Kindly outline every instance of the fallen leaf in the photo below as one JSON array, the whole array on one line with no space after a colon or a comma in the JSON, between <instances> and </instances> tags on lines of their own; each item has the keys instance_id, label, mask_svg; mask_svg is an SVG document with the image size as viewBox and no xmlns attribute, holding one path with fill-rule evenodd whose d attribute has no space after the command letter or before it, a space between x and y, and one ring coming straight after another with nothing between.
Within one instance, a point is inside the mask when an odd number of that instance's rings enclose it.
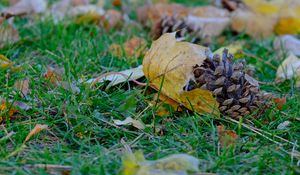
<instances>
[{"instance_id":1,"label":"fallen leaf","mask_svg":"<svg viewBox=\"0 0 300 175\"><path fill-rule=\"evenodd\" d=\"M89 0L71 0L71 2L72 6L76 6L87 5L89 4Z\"/></svg>"},{"instance_id":2,"label":"fallen leaf","mask_svg":"<svg viewBox=\"0 0 300 175\"><path fill-rule=\"evenodd\" d=\"M94 78L87 81L87 83L93 84L97 83L101 83L106 81L110 81L110 85L109 83L108 87L114 86L127 81L134 80L138 79L144 76L143 70L143 66L140 66L138 67L126 70L119 72L110 72L102 75L97 78Z\"/></svg>"},{"instance_id":3,"label":"fallen leaf","mask_svg":"<svg viewBox=\"0 0 300 175\"><path fill-rule=\"evenodd\" d=\"M200 34L202 38L209 38L217 36L221 34L228 25L229 27L230 22L230 18L226 17L199 17L191 15L188 15L186 19L187 25L192 26L193 30L196 31L200 31Z\"/></svg>"},{"instance_id":4,"label":"fallen leaf","mask_svg":"<svg viewBox=\"0 0 300 175\"><path fill-rule=\"evenodd\" d=\"M114 43L110 45L108 50L110 54L111 54L116 57L120 57L124 56L124 50L122 46L122 45Z\"/></svg>"},{"instance_id":5,"label":"fallen leaf","mask_svg":"<svg viewBox=\"0 0 300 175\"><path fill-rule=\"evenodd\" d=\"M11 104L11 103L3 101L2 103L1 101L0 108L0 123L6 118L2 118L6 116L11 117L17 112L19 111Z\"/></svg>"},{"instance_id":6,"label":"fallen leaf","mask_svg":"<svg viewBox=\"0 0 300 175\"><path fill-rule=\"evenodd\" d=\"M276 106L280 111L286 103L286 98L273 98L273 100Z\"/></svg>"},{"instance_id":7,"label":"fallen leaf","mask_svg":"<svg viewBox=\"0 0 300 175\"><path fill-rule=\"evenodd\" d=\"M142 129L141 130L145 129L145 126L141 121L133 119L134 118L128 117L126 119L122 121L120 120L114 120L114 124L119 125L131 125L138 129Z\"/></svg>"},{"instance_id":8,"label":"fallen leaf","mask_svg":"<svg viewBox=\"0 0 300 175\"><path fill-rule=\"evenodd\" d=\"M5 19L0 17L0 48L1 48L7 45L12 44L18 41L19 39L19 34L17 30L10 24L9 23L5 23L6 20Z\"/></svg>"},{"instance_id":9,"label":"fallen leaf","mask_svg":"<svg viewBox=\"0 0 300 175\"><path fill-rule=\"evenodd\" d=\"M27 96L30 90L29 89L29 80L27 79L22 79L24 80L19 80L15 82L15 88L19 91L21 91L24 96Z\"/></svg>"},{"instance_id":10,"label":"fallen leaf","mask_svg":"<svg viewBox=\"0 0 300 175\"><path fill-rule=\"evenodd\" d=\"M230 15L230 13L225 9L219 8L212 6L199 6L201 7L196 7L191 9L190 11L190 15L198 17L210 17L214 18L221 17L219 18L225 17L229 17Z\"/></svg>"},{"instance_id":11,"label":"fallen leaf","mask_svg":"<svg viewBox=\"0 0 300 175\"><path fill-rule=\"evenodd\" d=\"M284 5L288 3L286 0L273 0L269 1L265 0L243 0L243 1L246 5L246 6L250 8L253 12L262 14L267 15L278 15L280 10L281 10Z\"/></svg>"},{"instance_id":12,"label":"fallen leaf","mask_svg":"<svg viewBox=\"0 0 300 175\"><path fill-rule=\"evenodd\" d=\"M274 30L277 34L281 35L286 34L298 34L300 31L300 21L299 16L295 17L291 16L287 17L280 17L276 25Z\"/></svg>"},{"instance_id":13,"label":"fallen leaf","mask_svg":"<svg viewBox=\"0 0 300 175\"><path fill-rule=\"evenodd\" d=\"M123 20L123 16L122 15L119 11L111 9L109 10L105 13L104 18L103 25L105 29L109 30L114 28L120 26Z\"/></svg>"},{"instance_id":14,"label":"fallen leaf","mask_svg":"<svg viewBox=\"0 0 300 175\"><path fill-rule=\"evenodd\" d=\"M143 66L143 70L146 77L149 81L151 87L159 91L164 95L183 105L190 110L194 110L199 113L212 113L219 116L218 104L213 97L212 93L206 90L199 89L195 89L191 91L185 91L184 88L193 76L193 66L197 65L201 65L206 57L207 48L189 43L185 42L177 42L175 38L175 33L166 33L157 40L153 42L151 47L144 57Z\"/></svg>"},{"instance_id":15,"label":"fallen leaf","mask_svg":"<svg viewBox=\"0 0 300 175\"><path fill-rule=\"evenodd\" d=\"M125 53L127 57L134 57L136 58L141 56L145 54L147 44L145 40L141 38L137 37L134 37L132 38L125 43L124 42L124 47Z\"/></svg>"},{"instance_id":16,"label":"fallen leaf","mask_svg":"<svg viewBox=\"0 0 300 175\"><path fill-rule=\"evenodd\" d=\"M35 13L41 13L46 11L47 5L47 1L45 0L21 0L12 6L7 8L3 10L2 15L5 16L16 16L28 14Z\"/></svg>"},{"instance_id":17,"label":"fallen leaf","mask_svg":"<svg viewBox=\"0 0 300 175\"><path fill-rule=\"evenodd\" d=\"M198 168L199 164L200 163L198 159L192 156L185 154L174 154L157 160L151 161L145 159L141 151L133 153L126 153L123 157L121 173L119 174L126 175L176 175L194 173L200 172Z\"/></svg>"},{"instance_id":18,"label":"fallen leaf","mask_svg":"<svg viewBox=\"0 0 300 175\"><path fill-rule=\"evenodd\" d=\"M300 40L297 38L291 35L282 35L284 36L277 37L274 41L273 45L275 50L279 51L280 53L283 50L287 52L288 54L292 54L291 53L297 56L300 56Z\"/></svg>"},{"instance_id":19,"label":"fallen leaf","mask_svg":"<svg viewBox=\"0 0 300 175\"><path fill-rule=\"evenodd\" d=\"M55 70L54 68L48 66L47 69L46 73L44 74L44 78L48 81L54 85L57 85L59 81L63 80L62 79L62 78L61 74L57 71L59 70Z\"/></svg>"},{"instance_id":20,"label":"fallen leaf","mask_svg":"<svg viewBox=\"0 0 300 175\"><path fill-rule=\"evenodd\" d=\"M109 51L113 56L120 57L124 56L129 59L132 58L137 58L144 55L146 51L147 46L147 42L143 39L139 37L134 37L127 41L123 44L122 45L113 43L113 44L110 45L109 50Z\"/></svg>"},{"instance_id":21,"label":"fallen leaf","mask_svg":"<svg viewBox=\"0 0 300 175\"><path fill-rule=\"evenodd\" d=\"M232 13L231 20L231 27L234 31L239 32L239 33L244 32L250 36L254 37L255 38L267 37L272 35L273 33L274 28L277 22L277 17L270 16L266 16L262 14L251 12L253 11L238 9Z\"/></svg>"},{"instance_id":22,"label":"fallen leaf","mask_svg":"<svg viewBox=\"0 0 300 175\"><path fill-rule=\"evenodd\" d=\"M76 2L74 1L66 0L62 0L53 4L51 8L51 14L56 22L61 20L65 17L78 17L77 22L87 22L83 20L88 20L89 23L92 19L93 20L97 22L102 19L100 19L105 13L104 9L100 5L90 4L84 0L80 0Z\"/></svg>"},{"instance_id":23,"label":"fallen leaf","mask_svg":"<svg viewBox=\"0 0 300 175\"><path fill-rule=\"evenodd\" d=\"M217 130L219 138L220 145L223 147L228 147L232 145L235 146L237 138L238 138L238 136L235 131L231 130L225 130L225 129L224 125L219 125L218 127L217 125Z\"/></svg>"},{"instance_id":24,"label":"fallen leaf","mask_svg":"<svg viewBox=\"0 0 300 175\"><path fill-rule=\"evenodd\" d=\"M234 43L233 43L227 46L223 47L220 48L213 52L215 53L213 54L217 54L222 55L224 49L227 49L229 53L233 54L235 59L242 58L243 54L241 52L243 48L244 44L243 42L236 42Z\"/></svg>"},{"instance_id":25,"label":"fallen leaf","mask_svg":"<svg viewBox=\"0 0 300 175\"><path fill-rule=\"evenodd\" d=\"M279 130L284 130L288 128L292 123L289 121L285 121L281 123L277 126L278 131Z\"/></svg>"},{"instance_id":26,"label":"fallen leaf","mask_svg":"<svg viewBox=\"0 0 300 175\"><path fill-rule=\"evenodd\" d=\"M28 141L28 139L29 141L31 137L37 134L43 130L47 129L48 127L48 125L38 124L35 125L35 126L30 132L27 136L24 141L24 143Z\"/></svg>"},{"instance_id":27,"label":"fallen leaf","mask_svg":"<svg viewBox=\"0 0 300 175\"><path fill-rule=\"evenodd\" d=\"M12 66L13 64L13 62L8 59L8 58L3 55L0 54L0 68L4 69L2 68L8 68Z\"/></svg>"},{"instance_id":28,"label":"fallen leaf","mask_svg":"<svg viewBox=\"0 0 300 175\"><path fill-rule=\"evenodd\" d=\"M161 16L166 15L170 16L175 15L179 16L177 17L182 17L187 16L188 12L188 8L178 4L173 4L157 3L159 4L150 5L148 4L138 8L137 11L138 21L142 23L144 25L150 25L155 24L159 19L160 21Z\"/></svg>"},{"instance_id":29,"label":"fallen leaf","mask_svg":"<svg viewBox=\"0 0 300 175\"><path fill-rule=\"evenodd\" d=\"M276 81L280 82L285 80L288 79L296 78L296 86L299 87L300 87L300 59L295 56L294 54L290 54L281 64L278 68L277 70L276 77Z\"/></svg>"}]
</instances>

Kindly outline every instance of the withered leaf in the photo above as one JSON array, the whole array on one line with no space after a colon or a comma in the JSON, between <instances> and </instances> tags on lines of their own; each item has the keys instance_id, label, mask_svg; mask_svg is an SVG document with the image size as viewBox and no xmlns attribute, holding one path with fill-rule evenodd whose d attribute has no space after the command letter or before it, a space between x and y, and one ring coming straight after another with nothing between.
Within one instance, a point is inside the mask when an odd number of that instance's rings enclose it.
<instances>
[{"instance_id":1,"label":"withered leaf","mask_svg":"<svg viewBox=\"0 0 300 175\"><path fill-rule=\"evenodd\" d=\"M35 126L26 137L24 141L24 143L30 140L31 137L37 134L43 130L47 129L48 127L48 125L40 124L36 124Z\"/></svg>"},{"instance_id":2,"label":"withered leaf","mask_svg":"<svg viewBox=\"0 0 300 175\"><path fill-rule=\"evenodd\" d=\"M175 33L167 33L162 36L156 41L153 42L151 48L146 54L143 63L143 70L146 77L149 81L151 87L157 90L161 90L161 93L183 105L189 109L194 110L199 113L211 113L219 115L218 104L210 91L199 89L195 89L191 91L185 91L184 88L193 76L193 66L197 65L201 65L206 57L207 48L189 43L185 42L177 42L175 38Z\"/></svg>"}]
</instances>

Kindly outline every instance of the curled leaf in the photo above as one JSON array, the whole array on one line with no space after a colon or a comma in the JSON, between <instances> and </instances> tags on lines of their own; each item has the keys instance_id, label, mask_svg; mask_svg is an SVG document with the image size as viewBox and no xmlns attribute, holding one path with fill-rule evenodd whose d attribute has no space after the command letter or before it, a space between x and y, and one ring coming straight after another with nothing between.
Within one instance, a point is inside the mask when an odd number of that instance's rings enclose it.
<instances>
[{"instance_id":1,"label":"curled leaf","mask_svg":"<svg viewBox=\"0 0 300 175\"><path fill-rule=\"evenodd\" d=\"M281 50L283 50L290 54L291 53L297 56L300 56L300 40L297 38L291 35L282 35L284 36L277 37L274 41L273 45L275 50L281 52Z\"/></svg>"},{"instance_id":2,"label":"curled leaf","mask_svg":"<svg viewBox=\"0 0 300 175\"><path fill-rule=\"evenodd\" d=\"M283 81L283 80L295 78L296 80L296 86L299 87L300 87L300 59L293 54L290 54L282 63L278 68L277 71L276 76L276 80L279 81Z\"/></svg>"},{"instance_id":3,"label":"curled leaf","mask_svg":"<svg viewBox=\"0 0 300 175\"><path fill-rule=\"evenodd\" d=\"M27 136L24 141L24 143L28 141L28 139L29 141L31 137L37 134L43 130L47 129L48 127L48 125L38 124L35 125L35 126L30 132Z\"/></svg>"},{"instance_id":4,"label":"curled leaf","mask_svg":"<svg viewBox=\"0 0 300 175\"><path fill-rule=\"evenodd\" d=\"M0 68L8 68L12 66L13 64L13 62L3 55L0 54Z\"/></svg>"},{"instance_id":5,"label":"curled leaf","mask_svg":"<svg viewBox=\"0 0 300 175\"><path fill-rule=\"evenodd\" d=\"M133 119L134 118L128 117L126 119L122 121L120 120L114 120L114 123L117 125L131 125L138 129L145 129L145 126L141 121Z\"/></svg>"},{"instance_id":6,"label":"curled leaf","mask_svg":"<svg viewBox=\"0 0 300 175\"><path fill-rule=\"evenodd\" d=\"M192 156L185 154L175 154L156 160L152 161L146 160L141 152L140 152L133 153L128 153L124 155L121 172L122 175L178 175L182 174L195 173L199 172L198 165L199 167L199 160L196 158Z\"/></svg>"},{"instance_id":7,"label":"curled leaf","mask_svg":"<svg viewBox=\"0 0 300 175\"><path fill-rule=\"evenodd\" d=\"M197 45L192 44L185 42L177 42L175 38L175 33L167 33L162 36L156 41L154 41L150 49L146 54L143 63L143 70L146 77L149 81L151 87L157 90L161 90L162 94L172 99L180 104L182 104L189 109L194 110L199 113L211 113L219 115L218 109L218 104L210 91L200 89L196 89L187 92L184 88L188 83L193 75L193 66L197 65L201 65L206 57L207 48Z\"/></svg>"}]
</instances>

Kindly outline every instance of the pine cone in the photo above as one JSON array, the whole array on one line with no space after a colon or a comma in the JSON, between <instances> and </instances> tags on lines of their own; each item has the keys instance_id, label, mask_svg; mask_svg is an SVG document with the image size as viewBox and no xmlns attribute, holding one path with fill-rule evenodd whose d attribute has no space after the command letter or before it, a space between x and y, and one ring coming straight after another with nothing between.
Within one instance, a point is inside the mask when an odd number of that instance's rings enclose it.
<instances>
[{"instance_id":1,"label":"pine cone","mask_svg":"<svg viewBox=\"0 0 300 175\"><path fill-rule=\"evenodd\" d=\"M166 33L169 33L176 32L176 38L181 38L189 36L190 37L190 42L195 43L199 41L200 41L200 37L196 35L198 31L195 31L195 30L192 26L188 25L185 18L178 18L178 17L174 15L172 16L163 16L159 22L155 25L154 26L152 30L153 39L157 39L162 35Z\"/></svg>"},{"instance_id":2,"label":"pine cone","mask_svg":"<svg viewBox=\"0 0 300 175\"><path fill-rule=\"evenodd\" d=\"M258 115L265 110L270 104L268 101L271 95L265 95L260 91L258 82L249 75L245 73L245 62L232 63L233 59L233 55L229 54L227 49L224 49L223 53L222 58L218 55L208 56L207 57L202 65L198 65L194 66L194 81L189 82L188 86L185 86L186 90L191 90L195 88L199 88L204 89L211 91L216 98L220 105L219 109L222 114L230 116L234 118L238 118L249 114L256 111Z\"/></svg>"},{"instance_id":3,"label":"pine cone","mask_svg":"<svg viewBox=\"0 0 300 175\"><path fill-rule=\"evenodd\" d=\"M242 0L222 0L222 3L223 7L230 11L233 11L239 8L245 8L245 5Z\"/></svg>"}]
</instances>

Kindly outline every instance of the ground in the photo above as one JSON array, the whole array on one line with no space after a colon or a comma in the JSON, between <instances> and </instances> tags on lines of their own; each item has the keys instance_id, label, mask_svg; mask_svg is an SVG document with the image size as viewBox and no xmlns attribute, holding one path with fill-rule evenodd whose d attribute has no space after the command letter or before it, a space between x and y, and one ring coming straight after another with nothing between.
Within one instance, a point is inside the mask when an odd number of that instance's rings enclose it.
<instances>
[{"instance_id":1,"label":"ground","mask_svg":"<svg viewBox=\"0 0 300 175\"><path fill-rule=\"evenodd\" d=\"M46 174L43 169L30 169L23 166L30 164L42 164L71 165L73 174L117 174L120 169L125 142L134 150L142 150L147 159L154 160L175 153L187 153L201 159L200 170L206 172L222 174L296 174L300 173L298 158L292 157L293 145L279 138L283 138L293 143L300 139L300 125L299 120L300 98L299 89L294 88L294 82L290 81L280 84L263 85L262 89L276 94L280 97L287 96L287 102L281 111L273 107L257 118L248 118L235 123L224 117L217 118L207 115L199 115L193 112L173 113L165 117L154 116L152 107L141 113L147 106L147 101L153 97L146 95L145 87L132 87L128 89L127 83L108 89L102 83L93 87L87 84L79 83L75 85L81 90L78 94L62 87L56 87L50 82L45 81L44 75L48 66L63 68L62 80L71 83L81 79L89 79L110 71L118 71L137 66L142 63L142 57L129 59L122 56L117 57L108 52L110 44L115 43L120 44L134 36L145 38L150 46L151 42L149 31L143 28L123 29L115 29L108 32L92 24L77 24L73 21L66 21L55 23L46 19L31 23L32 18L18 18L16 23L22 39L14 45L10 45L0 50L0 54L4 55L22 67L21 71L10 72L6 69L0 69L0 95L3 99L19 101L24 101L33 108L27 111L21 111L11 119L6 120L0 132L0 138L6 135L6 131L13 131L17 133L5 141L0 140L0 174L31 174L35 173ZM284 58L279 57L273 52L272 45L273 38L258 41L241 34L233 36L230 32L225 32L225 45L237 40L247 41L247 47L243 48L245 52L263 59L263 62L248 55L244 56L245 60L256 68L255 78L264 82L272 82L275 78L276 70L264 62L269 62L276 68ZM225 125L227 129L235 130L239 137L235 147L219 149L216 126L221 124ZM148 127L144 130L138 130L130 126L117 127L113 124L112 119L123 119L128 116L139 117ZM14 89L15 82L25 78L29 79L31 92L30 96L24 100L21 93ZM43 131L26 143L26 148L22 147L24 139L35 124L46 124L50 127L48 131ZM256 133L253 129L249 129L241 124L250 122L253 126L265 131ZM278 125L285 121L291 121L292 125L282 130L277 129ZM178 0L177 2L192 5L197 1ZM216 42L211 45L212 51L221 46ZM155 128L161 128L161 132L155 132ZM266 132L271 134L259 135Z\"/></svg>"}]
</instances>

